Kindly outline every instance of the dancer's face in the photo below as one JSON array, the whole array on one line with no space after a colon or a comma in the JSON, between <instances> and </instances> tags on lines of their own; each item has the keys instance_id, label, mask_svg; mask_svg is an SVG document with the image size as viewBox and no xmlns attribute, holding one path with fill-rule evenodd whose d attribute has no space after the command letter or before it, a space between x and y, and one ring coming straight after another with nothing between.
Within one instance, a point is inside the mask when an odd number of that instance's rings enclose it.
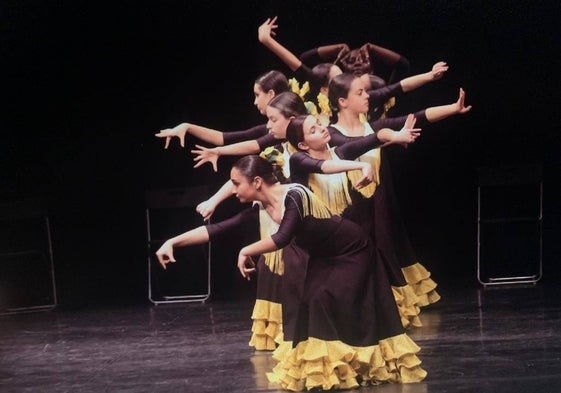
<instances>
[{"instance_id":1,"label":"dancer's face","mask_svg":"<svg viewBox=\"0 0 561 393\"><path fill-rule=\"evenodd\" d=\"M254 100L254 104L257 108L257 109L262 115L266 115L266 109L267 105L274 95L273 91L265 92L259 84L255 84L253 89L255 98Z\"/></svg>"},{"instance_id":2,"label":"dancer's face","mask_svg":"<svg viewBox=\"0 0 561 393\"><path fill-rule=\"evenodd\" d=\"M233 194L239 199L241 203L246 203L255 200L256 192L256 188L255 181L250 181L244 176L240 172L235 166L231 170L230 179L233 184Z\"/></svg>"},{"instance_id":3,"label":"dancer's face","mask_svg":"<svg viewBox=\"0 0 561 393\"><path fill-rule=\"evenodd\" d=\"M326 127L322 125L320 120L315 117L310 115L306 119L303 124L303 141L305 146L312 150L320 150L325 148L327 144L330 140L330 135Z\"/></svg>"},{"instance_id":4,"label":"dancer's face","mask_svg":"<svg viewBox=\"0 0 561 393\"><path fill-rule=\"evenodd\" d=\"M267 106L266 113L268 118L267 127L270 134L277 139L282 139L286 138L286 129L291 118L288 118L283 115L279 109Z\"/></svg>"},{"instance_id":5,"label":"dancer's face","mask_svg":"<svg viewBox=\"0 0 561 393\"><path fill-rule=\"evenodd\" d=\"M352 81L347 98L345 99L346 107L350 110L356 113L367 113L369 108L369 102L368 100L369 96L366 91L362 79L357 77Z\"/></svg>"}]
</instances>

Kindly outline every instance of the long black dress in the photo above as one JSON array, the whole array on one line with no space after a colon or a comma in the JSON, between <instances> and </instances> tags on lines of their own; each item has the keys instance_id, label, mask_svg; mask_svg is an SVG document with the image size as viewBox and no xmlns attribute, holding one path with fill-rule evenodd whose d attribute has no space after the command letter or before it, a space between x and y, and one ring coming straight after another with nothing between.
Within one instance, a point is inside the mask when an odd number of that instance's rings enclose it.
<instances>
[{"instance_id":1,"label":"long black dress","mask_svg":"<svg viewBox=\"0 0 561 393\"><path fill-rule=\"evenodd\" d=\"M376 244L388 266L394 266L390 270L395 273L394 277L399 280L393 283L397 286L401 280L398 276L402 276L418 297L414 307L421 308L437 302L441 297L436 290L437 284L432 278L430 272L417 259L401 216L393 186L389 161L386 155L379 148L367 154L377 154L377 163L375 169L378 173L378 183L372 199L375 211L375 230ZM331 137L330 144L334 146L344 145L356 138L345 136L343 128L328 127ZM380 119L370 124L376 128L387 127L394 129L399 129L403 126L406 116ZM424 111L420 111L414 114L417 119L416 126L423 126L429 124ZM417 326L421 324L420 320L413 320L412 324ZM397 271L397 267L401 270L401 274Z\"/></svg>"},{"instance_id":2,"label":"long black dress","mask_svg":"<svg viewBox=\"0 0 561 393\"><path fill-rule=\"evenodd\" d=\"M420 349L404 332L383 264L377 263L374 249L368 237L357 224L336 215L332 215L324 204L308 189L300 185L293 184L286 187L283 216L277 233L272 236L273 242L284 251L284 273L282 283L283 329L285 341L275 350L273 357L279 362L268 376L269 380L288 390L299 391L316 387L343 389L358 387L359 382L377 384L385 382L419 382L427 375L416 355ZM227 222L208 226L211 240L232 225L238 225L235 218ZM247 218L252 216L255 223L261 209L258 204L243 215Z\"/></svg>"},{"instance_id":3,"label":"long black dress","mask_svg":"<svg viewBox=\"0 0 561 393\"><path fill-rule=\"evenodd\" d=\"M331 210L360 225L364 232L369 235L378 253L377 257L385 266L402 322L404 327L421 325L418 315L420 310L416 305L419 300L413 289L407 283L399 264L392 259L387 257L385 242L392 240L384 238L388 230L381 225L389 225L382 215L388 215L383 201L374 199L379 195L379 179L375 178L374 182L362 193L354 188L350 179L356 173L360 176L360 171L353 171L347 173L323 174L321 168L324 161L313 158L303 152L297 152L292 155L290 161L292 180L310 187ZM346 143L328 150L332 160L353 160L381 145L374 132L363 138L354 138Z\"/></svg>"}]
</instances>

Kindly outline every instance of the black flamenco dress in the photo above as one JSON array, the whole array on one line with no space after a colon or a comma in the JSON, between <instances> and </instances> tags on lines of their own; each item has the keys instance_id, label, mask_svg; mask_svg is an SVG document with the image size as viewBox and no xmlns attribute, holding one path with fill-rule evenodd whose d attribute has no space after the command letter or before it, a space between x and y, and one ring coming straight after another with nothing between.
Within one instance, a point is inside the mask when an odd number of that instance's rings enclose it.
<instances>
[{"instance_id":1,"label":"black flamenco dress","mask_svg":"<svg viewBox=\"0 0 561 393\"><path fill-rule=\"evenodd\" d=\"M395 278L403 277L409 287L411 287L417 297L414 307L421 308L437 302L441 297L436 290L437 284L432 278L430 272L417 259L401 216L393 186L390 164L387 155L382 153L383 149L377 148L358 158L372 162L374 170L378 173L376 186L372 200L375 211L375 231L376 245L386 263L394 273ZM395 129L400 129L405 122L406 116L385 118L372 122L371 132L376 131L384 127ZM343 145L358 137L347 137L343 128L330 125L329 129L331 136L331 145L336 146ZM415 113L417 127L428 124L424 110ZM410 321L413 326L421 326L419 319ZM400 286L401 279L394 282L395 287ZM396 266L401 270L401 274L397 271ZM396 298L402 296L396 292ZM367 130L369 123L365 123Z\"/></svg>"},{"instance_id":2,"label":"black flamenco dress","mask_svg":"<svg viewBox=\"0 0 561 393\"><path fill-rule=\"evenodd\" d=\"M300 185L293 184L286 186L283 217L277 232L271 236L276 245L283 250L284 270L282 282L282 299L284 340L272 354L278 363L268 375L269 380L287 390L298 391L314 388L331 389L347 389L370 383L377 384L386 382L403 383L421 381L426 375L416 354L420 349L404 331L383 263L377 263L374 249L369 239L358 225L331 212L310 190ZM237 225L236 218L225 222L208 226L211 240L232 225ZM242 214L257 224L264 209L258 203Z\"/></svg>"}]
</instances>

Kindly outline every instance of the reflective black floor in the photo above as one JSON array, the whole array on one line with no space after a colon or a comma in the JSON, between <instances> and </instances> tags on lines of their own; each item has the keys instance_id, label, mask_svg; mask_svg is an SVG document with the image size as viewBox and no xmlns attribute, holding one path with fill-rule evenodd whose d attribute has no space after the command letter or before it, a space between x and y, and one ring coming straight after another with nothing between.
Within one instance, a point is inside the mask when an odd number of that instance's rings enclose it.
<instances>
[{"instance_id":1,"label":"reflective black floor","mask_svg":"<svg viewBox=\"0 0 561 393\"><path fill-rule=\"evenodd\" d=\"M119 305L76 310L60 310L0 316L0 392L277 392L277 388L268 385L264 374L272 365L270 353L255 353L248 345L252 299L224 301L211 299L204 303ZM478 285L438 287L443 300L425 309L421 315L424 326L408 332L422 349L419 355L429 375L423 383L404 385L386 385L358 389L362 392L394 393L477 392L561 392L561 288L557 285L539 284L535 286L496 287L484 289Z\"/></svg>"}]
</instances>

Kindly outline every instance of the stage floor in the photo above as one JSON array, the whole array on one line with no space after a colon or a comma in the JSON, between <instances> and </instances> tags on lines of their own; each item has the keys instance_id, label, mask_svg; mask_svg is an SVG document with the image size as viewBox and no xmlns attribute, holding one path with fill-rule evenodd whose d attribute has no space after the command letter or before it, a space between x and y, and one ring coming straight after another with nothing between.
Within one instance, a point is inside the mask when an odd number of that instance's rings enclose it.
<instances>
[{"instance_id":1,"label":"stage floor","mask_svg":"<svg viewBox=\"0 0 561 393\"><path fill-rule=\"evenodd\" d=\"M276 392L281 390L268 385L265 374L273 364L270 353L255 353L248 345L251 314L253 299L215 300L211 299L205 303L169 304L155 306L150 303L93 307L71 310L57 309L50 311L0 316L0 392ZM410 330L409 335L422 347L419 357L429 374L423 383L400 385L385 385L362 388L357 391L386 393L487 392L499 393L528 392L561 392L561 286L540 284L535 286L483 288L477 285L440 287L441 301L422 310L421 317L424 326Z\"/></svg>"}]
</instances>

